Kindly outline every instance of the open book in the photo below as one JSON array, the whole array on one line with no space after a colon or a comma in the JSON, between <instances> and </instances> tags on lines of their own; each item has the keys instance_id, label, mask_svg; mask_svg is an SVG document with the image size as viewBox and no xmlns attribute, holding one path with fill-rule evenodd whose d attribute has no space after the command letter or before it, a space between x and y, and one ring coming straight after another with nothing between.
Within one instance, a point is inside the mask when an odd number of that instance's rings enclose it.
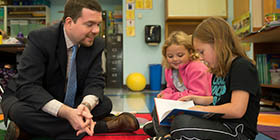
<instances>
[{"instance_id":1,"label":"open book","mask_svg":"<svg viewBox=\"0 0 280 140\"><path fill-rule=\"evenodd\" d=\"M207 119L214 118L220 118L223 114L209 112L197 111L192 110L188 110L188 108L195 106L194 105L193 101L185 101L187 102L180 101L170 100L158 98L154 98L155 102L155 106L157 111L158 118L160 125L170 125L171 121L175 118L176 115L183 114L187 114L202 117Z\"/></svg>"}]
</instances>

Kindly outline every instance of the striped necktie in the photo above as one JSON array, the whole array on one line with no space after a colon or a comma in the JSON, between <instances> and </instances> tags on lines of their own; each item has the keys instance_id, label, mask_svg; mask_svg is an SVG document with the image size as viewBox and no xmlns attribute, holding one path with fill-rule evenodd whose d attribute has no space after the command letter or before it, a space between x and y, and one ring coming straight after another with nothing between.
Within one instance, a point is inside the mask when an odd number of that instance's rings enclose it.
<instances>
[{"instance_id":1,"label":"striped necktie","mask_svg":"<svg viewBox=\"0 0 280 140\"><path fill-rule=\"evenodd\" d=\"M77 47L79 46L75 45L72 48L72 56L70 62L71 60L70 65L70 70L69 70L67 86L66 93L64 101L64 103L72 107L74 106L75 101L75 97L77 89L77 80L76 65L76 61Z\"/></svg>"}]
</instances>

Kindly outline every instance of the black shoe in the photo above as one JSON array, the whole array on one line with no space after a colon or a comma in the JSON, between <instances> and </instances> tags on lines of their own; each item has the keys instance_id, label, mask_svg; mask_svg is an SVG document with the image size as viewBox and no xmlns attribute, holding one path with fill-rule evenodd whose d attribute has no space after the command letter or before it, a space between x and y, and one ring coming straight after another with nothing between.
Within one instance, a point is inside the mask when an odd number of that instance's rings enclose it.
<instances>
[{"instance_id":1,"label":"black shoe","mask_svg":"<svg viewBox=\"0 0 280 140\"><path fill-rule=\"evenodd\" d=\"M147 122L145 125L144 123L143 129L145 133L152 137L155 137L156 135L154 128L153 123L154 122L151 121Z\"/></svg>"}]
</instances>

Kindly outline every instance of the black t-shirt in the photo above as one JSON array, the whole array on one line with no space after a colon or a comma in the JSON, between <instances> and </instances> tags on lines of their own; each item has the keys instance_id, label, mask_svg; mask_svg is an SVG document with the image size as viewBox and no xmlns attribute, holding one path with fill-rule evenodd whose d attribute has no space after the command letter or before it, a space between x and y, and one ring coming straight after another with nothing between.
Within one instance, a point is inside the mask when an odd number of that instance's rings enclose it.
<instances>
[{"instance_id":1,"label":"black t-shirt","mask_svg":"<svg viewBox=\"0 0 280 140\"><path fill-rule=\"evenodd\" d=\"M256 67L252 64L246 59L242 57L238 57L233 60L229 73L224 77L216 77L214 74L212 81L212 89L213 101L213 105L219 105L231 102L232 90L244 90L250 94L249 99L248 106L245 114L242 118L238 119L222 119L223 122L232 125L244 124L244 129L243 133L250 139L254 139L257 133L257 119L259 112L260 106L259 101L260 103L260 98L261 90L259 84L258 76L257 72Z\"/></svg>"}]
</instances>

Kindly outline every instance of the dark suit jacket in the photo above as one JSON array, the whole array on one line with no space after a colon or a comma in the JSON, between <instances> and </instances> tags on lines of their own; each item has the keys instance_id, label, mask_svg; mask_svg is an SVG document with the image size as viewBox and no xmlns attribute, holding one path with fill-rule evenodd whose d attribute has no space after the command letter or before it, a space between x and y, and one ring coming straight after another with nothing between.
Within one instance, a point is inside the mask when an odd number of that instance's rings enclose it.
<instances>
[{"instance_id":1,"label":"dark suit jacket","mask_svg":"<svg viewBox=\"0 0 280 140\"><path fill-rule=\"evenodd\" d=\"M2 107L5 114L7 114L11 105L18 101L23 101L33 106L37 111L41 108L48 102L53 99L63 102L65 97L66 81L67 57L67 51L63 28L63 24L60 23L52 26L31 32L28 36L28 42L24 50L19 63L17 77L10 81L3 95ZM99 38L95 38L94 43L91 47L85 47L81 45L77 53L77 57L76 61L77 65L77 90L75 104L76 107L86 95L96 95L101 103L103 99L104 79L102 75L101 58L102 52L104 48L104 42Z\"/></svg>"}]
</instances>

